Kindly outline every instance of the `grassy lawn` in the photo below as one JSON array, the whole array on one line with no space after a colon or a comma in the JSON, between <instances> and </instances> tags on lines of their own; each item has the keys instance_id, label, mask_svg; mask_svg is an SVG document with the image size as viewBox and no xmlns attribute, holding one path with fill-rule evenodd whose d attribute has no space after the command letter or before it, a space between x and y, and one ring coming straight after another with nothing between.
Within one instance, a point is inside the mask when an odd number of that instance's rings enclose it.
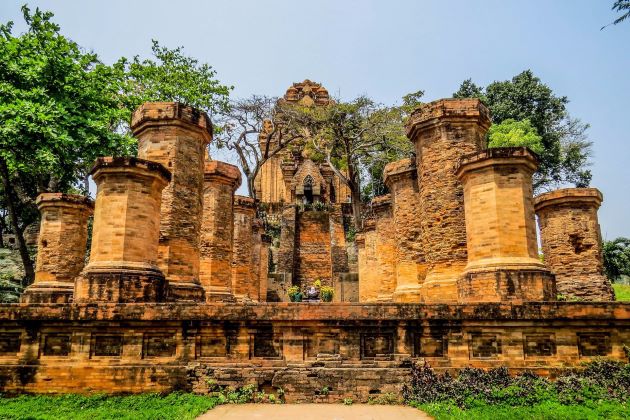
<instances>
[{"instance_id":1,"label":"grassy lawn","mask_svg":"<svg viewBox=\"0 0 630 420\"><path fill-rule=\"evenodd\" d=\"M564 405L557 402L544 402L529 406L489 405L482 403L469 409L463 410L447 403L431 403L416 406L438 420L454 419L497 420L530 419L586 419L630 419L630 407L615 401L604 401L602 402L588 402L578 405Z\"/></svg>"},{"instance_id":2,"label":"grassy lawn","mask_svg":"<svg viewBox=\"0 0 630 420\"><path fill-rule=\"evenodd\" d=\"M613 284L613 287L615 291L617 301L630 301L630 285L617 284Z\"/></svg>"},{"instance_id":3,"label":"grassy lawn","mask_svg":"<svg viewBox=\"0 0 630 420\"><path fill-rule=\"evenodd\" d=\"M103 419L129 420L150 419L192 419L217 405L217 398L183 393L174 393L163 396L152 394L148 394L124 396L115 396L95 395L91 396L71 395L48 396L38 395L24 395L13 398L4 397L0 399L0 419L88 419L92 420Z\"/></svg>"}]
</instances>

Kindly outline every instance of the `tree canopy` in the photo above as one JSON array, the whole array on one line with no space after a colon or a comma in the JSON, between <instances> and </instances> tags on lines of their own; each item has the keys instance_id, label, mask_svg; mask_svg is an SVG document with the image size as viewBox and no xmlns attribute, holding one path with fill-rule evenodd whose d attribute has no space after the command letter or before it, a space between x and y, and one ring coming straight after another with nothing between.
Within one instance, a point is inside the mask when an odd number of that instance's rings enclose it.
<instances>
[{"instance_id":1,"label":"tree canopy","mask_svg":"<svg viewBox=\"0 0 630 420\"><path fill-rule=\"evenodd\" d=\"M607 277L612 281L616 281L623 275L630 276L630 238L620 237L610 241L604 241L603 246L604 267Z\"/></svg>"},{"instance_id":2,"label":"tree canopy","mask_svg":"<svg viewBox=\"0 0 630 420\"><path fill-rule=\"evenodd\" d=\"M484 88L477 85L469 79L464 81L457 92L452 95L456 98L475 97L480 99L490 108L493 124L500 124L507 120L519 122L529 121L529 123L541 140L540 159L540 167L534 178L534 188L539 191L567 183L579 186L588 186L592 175L588 168L591 151L591 144L586 135L589 125L569 115L566 107L569 101L566 96L558 96L529 69L508 80L493 82ZM531 138L524 138L522 142L531 141Z\"/></svg>"}]
</instances>

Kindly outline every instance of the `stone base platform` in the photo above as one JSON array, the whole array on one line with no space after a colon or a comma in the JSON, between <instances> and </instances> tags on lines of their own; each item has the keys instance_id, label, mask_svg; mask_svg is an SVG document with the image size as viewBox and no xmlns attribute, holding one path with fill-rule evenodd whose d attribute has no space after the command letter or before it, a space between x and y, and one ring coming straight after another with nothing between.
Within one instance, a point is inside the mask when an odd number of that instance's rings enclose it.
<instances>
[{"instance_id":1,"label":"stone base platform","mask_svg":"<svg viewBox=\"0 0 630 420\"><path fill-rule=\"evenodd\" d=\"M381 393L398 392L409 375L412 361L428 361L437 371L456 370L469 366L484 368L508 366L513 373L528 370L553 377L560 371L596 357L624 360L623 345L630 345L630 303L553 302L555 303L435 305L383 303L365 304L345 304L325 303L304 305L288 303L256 304L191 304L181 303L147 304L0 304L0 393L125 392L157 392L177 389L207 393L210 379L217 385L242 386L251 382L268 392L281 386L288 402L333 402L348 396L359 402ZM326 386L329 395L321 395Z\"/></svg>"}]
</instances>

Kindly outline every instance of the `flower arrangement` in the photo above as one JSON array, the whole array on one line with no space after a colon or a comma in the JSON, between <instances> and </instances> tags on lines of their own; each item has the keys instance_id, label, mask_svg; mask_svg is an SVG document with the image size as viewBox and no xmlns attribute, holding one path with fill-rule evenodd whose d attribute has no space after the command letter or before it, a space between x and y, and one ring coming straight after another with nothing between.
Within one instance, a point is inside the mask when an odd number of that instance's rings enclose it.
<instances>
[{"instance_id":1,"label":"flower arrangement","mask_svg":"<svg viewBox=\"0 0 630 420\"><path fill-rule=\"evenodd\" d=\"M303 297L303 295L299 287L300 286L293 286L289 287L288 291L288 295L291 302L301 302Z\"/></svg>"},{"instance_id":2,"label":"flower arrangement","mask_svg":"<svg viewBox=\"0 0 630 420\"><path fill-rule=\"evenodd\" d=\"M331 302L333 298L334 294L334 290L332 287L328 286L322 286L320 290L320 294L322 302Z\"/></svg>"}]
</instances>

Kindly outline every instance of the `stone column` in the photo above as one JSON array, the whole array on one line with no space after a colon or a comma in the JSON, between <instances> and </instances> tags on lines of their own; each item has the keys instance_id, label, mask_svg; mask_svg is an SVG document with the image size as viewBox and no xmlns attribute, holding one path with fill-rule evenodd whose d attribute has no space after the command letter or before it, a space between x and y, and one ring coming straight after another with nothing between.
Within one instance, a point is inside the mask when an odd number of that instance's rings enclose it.
<instances>
[{"instance_id":1,"label":"stone column","mask_svg":"<svg viewBox=\"0 0 630 420\"><path fill-rule=\"evenodd\" d=\"M358 252L359 276L359 302L376 302L379 290L379 281L377 259L375 254L376 248L376 224L373 218L364 219L362 232L357 237Z\"/></svg>"},{"instance_id":2,"label":"stone column","mask_svg":"<svg viewBox=\"0 0 630 420\"><path fill-rule=\"evenodd\" d=\"M392 301L396 286L396 251L395 228L392 211L391 198L390 194L376 197L372 200L372 209L374 213L376 227L376 237L375 250L377 261L377 265L379 280L379 286L377 298L378 301Z\"/></svg>"},{"instance_id":3,"label":"stone column","mask_svg":"<svg viewBox=\"0 0 630 420\"><path fill-rule=\"evenodd\" d=\"M267 297L269 274L269 263L270 249L272 238L268 235L262 233L261 238L260 254L259 275L259 302L267 302Z\"/></svg>"},{"instance_id":4,"label":"stone column","mask_svg":"<svg viewBox=\"0 0 630 420\"><path fill-rule=\"evenodd\" d=\"M158 302L164 300L165 288L164 275L157 266L161 200L164 187L168 184L171 175L165 167L158 163L130 157L106 158L98 158L91 174L97 187L90 258L89 263L75 284L75 302Z\"/></svg>"},{"instance_id":5,"label":"stone column","mask_svg":"<svg viewBox=\"0 0 630 420\"><path fill-rule=\"evenodd\" d=\"M465 155L477 152L485 148L485 136L490 124L489 110L477 99L442 99L420 107L410 117L406 128L408 137L415 144L419 190L419 215L418 222L427 270L422 290L422 297L425 302L454 302L458 299L456 283L467 262L466 235L462 187L455 174L460 159Z\"/></svg>"},{"instance_id":6,"label":"stone column","mask_svg":"<svg viewBox=\"0 0 630 420\"><path fill-rule=\"evenodd\" d=\"M38 196L36 201L41 217L35 275L34 283L27 288L21 298L23 303L67 303L72 300L75 278L79 275L85 264L88 218L92 214L94 206L90 199L83 196L58 193L43 193Z\"/></svg>"},{"instance_id":7,"label":"stone column","mask_svg":"<svg viewBox=\"0 0 630 420\"><path fill-rule=\"evenodd\" d=\"M203 206L204 160L206 155L206 147L212 138L212 125L207 115L195 109L178 103L166 102L144 103L134 112L131 126L133 133L138 139L138 157L160 163L172 172L172 182L164 189L162 202L159 251L159 266L169 282L168 299L174 301L200 301L204 299L204 290L200 284L199 275L200 253L200 234Z\"/></svg>"},{"instance_id":8,"label":"stone column","mask_svg":"<svg viewBox=\"0 0 630 420\"><path fill-rule=\"evenodd\" d=\"M467 238L468 262L462 275L458 281L459 302L542 301L555 300L555 284L553 276L539 259L533 203L532 176L538 166L537 157L525 147L488 149L462 159L457 175L464 187L465 215Z\"/></svg>"},{"instance_id":9,"label":"stone column","mask_svg":"<svg viewBox=\"0 0 630 420\"><path fill-rule=\"evenodd\" d=\"M231 301L235 299L232 293L232 271L233 231L234 227L233 198L234 193L241 183L241 177L240 170L235 166L220 161L213 161L205 163L204 182L204 198L203 218L201 229L200 260L200 282L204 288L207 301Z\"/></svg>"},{"instance_id":10,"label":"stone column","mask_svg":"<svg viewBox=\"0 0 630 420\"><path fill-rule=\"evenodd\" d=\"M539 195L535 200L535 211L539 218L542 245L545 263L556 276L558 293L569 298L573 297L588 300L603 301L614 300L614 294L610 282L604 274L601 236L597 213L603 199L601 192L594 188L567 188Z\"/></svg>"},{"instance_id":11,"label":"stone column","mask_svg":"<svg viewBox=\"0 0 630 420\"><path fill-rule=\"evenodd\" d=\"M420 292L423 276L423 271L421 263L422 253L420 238L419 212L420 208L416 170L415 163L408 159L404 159L399 161L390 163L384 168L384 181L391 193L391 200L393 209L394 229L394 236L396 240L396 288L393 295L394 302L421 302Z\"/></svg>"},{"instance_id":12,"label":"stone column","mask_svg":"<svg viewBox=\"0 0 630 420\"><path fill-rule=\"evenodd\" d=\"M234 234L232 268L232 289L236 299L240 301L245 300L255 300L259 292L259 287L253 275L253 225L256 214L256 207L254 199L247 197L236 195L234 198Z\"/></svg>"}]
</instances>

